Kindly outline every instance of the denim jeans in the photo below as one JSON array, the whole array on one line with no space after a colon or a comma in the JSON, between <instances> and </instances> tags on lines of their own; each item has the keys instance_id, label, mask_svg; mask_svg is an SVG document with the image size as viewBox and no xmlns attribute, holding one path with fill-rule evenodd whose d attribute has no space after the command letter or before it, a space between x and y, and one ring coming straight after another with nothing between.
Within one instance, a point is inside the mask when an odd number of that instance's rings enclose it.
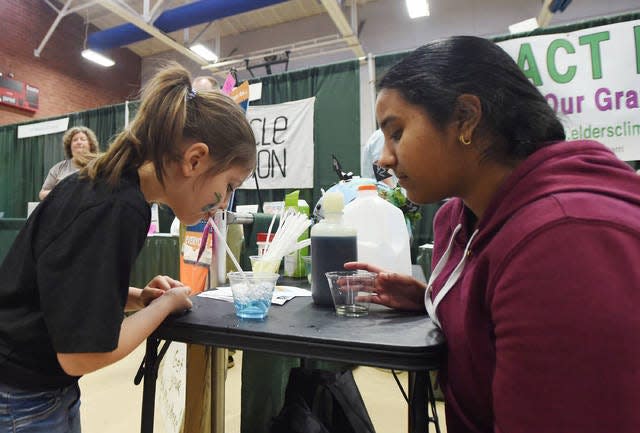
<instances>
[{"instance_id":1,"label":"denim jeans","mask_svg":"<svg viewBox=\"0 0 640 433\"><path fill-rule=\"evenodd\" d=\"M0 433L81 433L79 408L80 404L80 392L77 384L64 388L41 392L21 390L0 383Z\"/></svg>"}]
</instances>

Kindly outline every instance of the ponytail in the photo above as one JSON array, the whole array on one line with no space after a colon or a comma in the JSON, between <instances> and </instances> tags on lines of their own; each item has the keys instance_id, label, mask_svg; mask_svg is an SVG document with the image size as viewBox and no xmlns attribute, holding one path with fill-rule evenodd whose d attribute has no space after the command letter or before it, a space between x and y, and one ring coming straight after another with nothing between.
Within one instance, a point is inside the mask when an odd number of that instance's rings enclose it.
<instances>
[{"instance_id":1,"label":"ponytail","mask_svg":"<svg viewBox=\"0 0 640 433\"><path fill-rule=\"evenodd\" d=\"M87 176L91 179L103 178L112 186L116 186L125 171L136 170L147 161L153 162L158 179L163 184L165 162L179 160L180 154L177 144L181 142L186 118L186 95L190 88L190 78L188 72L177 64L173 64L156 75L149 81L142 92L139 110L129 126L117 136L107 151L87 166Z\"/></svg>"},{"instance_id":2,"label":"ponytail","mask_svg":"<svg viewBox=\"0 0 640 433\"><path fill-rule=\"evenodd\" d=\"M83 173L92 180L105 179L112 187L117 185L123 173L136 170L147 162L153 163L157 179L164 186L165 167L168 163L181 161L184 140L206 143L216 163L212 175L234 164L240 164L250 169L255 168L256 152L255 138L243 111L232 99L218 91L193 92L188 71L173 61L149 81L142 92L139 110L129 126L115 138L108 151L89 164Z\"/></svg>"}]
</instances>

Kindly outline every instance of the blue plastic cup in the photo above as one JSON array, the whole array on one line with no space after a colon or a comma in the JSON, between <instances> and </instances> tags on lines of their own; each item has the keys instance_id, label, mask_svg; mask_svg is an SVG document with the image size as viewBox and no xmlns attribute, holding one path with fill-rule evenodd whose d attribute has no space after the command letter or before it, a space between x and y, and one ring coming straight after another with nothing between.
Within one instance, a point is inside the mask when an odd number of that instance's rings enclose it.
<instances>
[{"instance_id":1,"label":"blue plastic cup","mask_svg":"<svg viewBox=\"0 0 640 433\"><path fill-rule=\"evenodd\" d=\"M264 319L268 313L276 283L279 277L278 273L264 272L257 273L255 272L229 272L228 276L234 301L235 310L238 317L249 319Z\"/></svg>"}]
</instances>

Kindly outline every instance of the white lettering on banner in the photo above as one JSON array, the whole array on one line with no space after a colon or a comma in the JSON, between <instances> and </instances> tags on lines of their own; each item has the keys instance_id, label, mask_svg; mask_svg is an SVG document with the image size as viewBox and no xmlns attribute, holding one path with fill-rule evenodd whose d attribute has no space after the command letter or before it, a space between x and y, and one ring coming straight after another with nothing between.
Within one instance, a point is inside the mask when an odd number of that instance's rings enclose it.
<instances>
[{"instance_id":1,"label":"white lettering on banner","mask_svg":"<svg viewBox=\"0 0 640 433\"><path fill-rule=\"evenodd\" d=\"M247 116L256 137L257 157L256 175L261 189L313 188L314 148L314 109L315 97L274 105L250 106L247 112ZM255 189L254 179L249 179L240 187L246 189Z\"/></svg>"},{"instance_id":2,"label":"white lettering on banner","mask_svg":"<svg viewBox=\"0 0 640 433\"><path fill-rule=\"evenodd\" d=\"M544 35L513 39L497 43L512 56L532 83L537 86L549 104L558 114L564 125L567 140L595 139L605 144L622 160L640 160L640 19L614 24L589 28L574 32Z\"/></svg>"}]
</instances>

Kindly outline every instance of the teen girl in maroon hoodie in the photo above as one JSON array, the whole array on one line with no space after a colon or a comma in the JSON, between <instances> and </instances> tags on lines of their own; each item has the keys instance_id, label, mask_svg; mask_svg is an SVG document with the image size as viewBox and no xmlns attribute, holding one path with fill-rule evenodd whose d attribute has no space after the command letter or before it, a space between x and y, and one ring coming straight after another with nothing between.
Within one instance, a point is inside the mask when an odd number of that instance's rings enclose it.
<instances>
[{"instance_id":1,"label":"teen girl in maroon hoodie","mask_svg":"<svg viewBox=\"0 0 640 433\"><path fill-rule=\"evenodd\" d=\"M413 202L428 203L451 197L435 217L434 269L427 287L410 277L387 273L362 263L351 263L346 266L379 272L374 302L405 310L426 310L446 335L449 354L441 375L445 396L448 433L637 433L640 429L640 199L640 177L603 145L590 141L566 142L563 127L543 97L502 49L487 40L473 37L456 37L427 44L412 53L382 77L376 111L386 141L379 163L392 169Z\"/></svg>"}]
</instances>

